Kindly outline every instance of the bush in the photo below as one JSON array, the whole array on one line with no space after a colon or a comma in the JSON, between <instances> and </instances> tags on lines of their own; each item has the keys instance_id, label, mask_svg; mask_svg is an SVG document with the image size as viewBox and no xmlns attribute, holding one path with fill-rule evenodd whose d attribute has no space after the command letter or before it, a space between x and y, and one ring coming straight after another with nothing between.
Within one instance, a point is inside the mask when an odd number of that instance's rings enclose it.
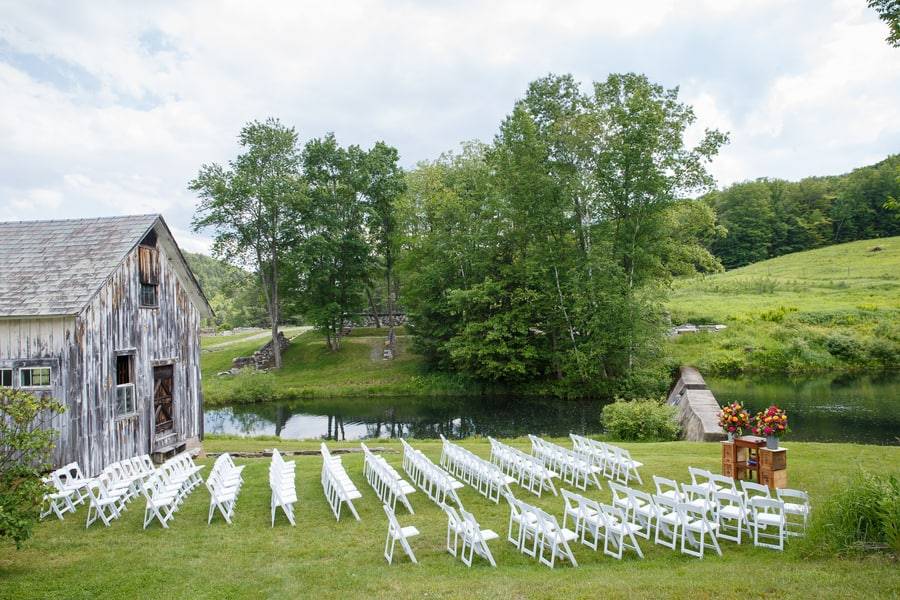
<instances>
[{"instance_id":1,"label":"bush","mask_svg":"<svg viewBox=\"0 0 900 600\"><path fill-rule=\"evenodd\" d=\"M900 481L894 476L882 476L860 473L819 509L813 512L813 519L802 547L805 554L824 556L838 555L843 556L858 555L868 552L890 552L900 556Z\"/></svg>"},{"instance_id":2,"label":"bush","mask_svg":"<svg viewBox=\"0 0 900 600\"><path fill-rule=\"evenodd\" d=\"M825 339L824 344L829 353L839 359L849 362L853 362L861 357L863 348L859 342L850 336L840 333L831 333Z\"/></svg>"},{"instance_id":3,"label":"bush","mask_svg":"<svg viewBox=\"0 0 900 600\"><path fill-rule=\"evenodd\" d=\"M612 439L627 441L668 441L677 439L681 429L675 420L676 407L668 405L658 399L638 399L627 401L617 398L614 402L604 407L602 412L601 421L606 432Z\"/></svg>"},{"instance_id":4,"label":"bush","mask_svg":"<svg viewBox=\"0 0 900 600\"><path fill-rule=\"evenodd\" d=\"M0 387L0 539L11 539L18 549L31 535L38 518L44 494L48 491L41 478L41 472L49 467L47 463L57 432L49 427L53 417L64 412L64 406L48 395L36 396L20 390Z\"/></svg>"}]
</instances>

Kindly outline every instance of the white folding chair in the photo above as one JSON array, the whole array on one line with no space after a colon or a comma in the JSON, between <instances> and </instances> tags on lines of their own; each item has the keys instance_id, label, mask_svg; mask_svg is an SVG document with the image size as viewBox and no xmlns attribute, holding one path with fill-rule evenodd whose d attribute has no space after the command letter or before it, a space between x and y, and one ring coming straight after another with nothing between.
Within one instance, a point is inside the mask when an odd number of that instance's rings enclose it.
<instances>
[{"instance_id":1,"label":"white folding chair","mask_svg":"<svg viewBox=\"0 0 900 600\"><path fill-rule=\"evenodd\" d=\"M294 505L297 501L297 497L295 481L295 461L285 462L277 450L273 448L273 454L269 470L269 478L271 494L270 506L271 518L271 526L274 527L275 516L279 506L292 526L296 526L294 515Z\"/></svg>"},{"instance_id":2,"label":"white folding chair","mask_svg":"<svg viewBox=\"0 0 900 600\"><path fill-rule=\"evenodd\" d=\"M679 540L682 520L678 510L679 501L675 500L668 496L654 495L653 498L657 514L656 519L656 527L654 539L655 543L668 547L674 550Z\"/></svg>"},{"instance_id":3,"label":"white folding chair","mask_svg":"<svg viewBox=\"0 0 900 600\"><path fill-rule=\"evenodd\" d=\"M540 551L538 557L539 562L553 568L557 557L564 560L568 560L574 567L578 566L577 562L568 542L576 540L577 536L573 531L560 527L556 517L547 513L541 509L535 508L538 518ZM549 559L545 555L545 551L549 551Z\"/></svg>"},{"instance_id":4,"label":"white folding chair","mask_svg":"<svg viewBox=\"0 0 900 600\"><path fill-rule=\"evenodd\" d=\"M498 534L489 529L481 529L479 524L472 514L468 512L464 509L460 508L459 513L462 520L462 531L463 543L460 557L464 564L471 567L474 555L480 556L489 562L491 566L496 567L497 566L487 542L499 538Z\"/></svg>"},{"instance_id":5,"label":"white folding chair","mask_svg":"<svg viewBox=\"0 0 900 600\"><path fill-rule=\"evenodd\" d=\"M106 527L110 527L110 521L119 517L124 506L124 492L120 491L115 492L111 492L106 488L105 477L101 476L89 482L87 485L89 496L89 503L86 524L86 529L96 520L101 520Z\"/></svg>"},{"instance_id":6,"label":"white folding chair","mask_svg":"<svg viewBox=\"0 0 900 600\"><path fill-rule=\"evenodd\" d=\"M790 536L800 536L804 535L807 527L810 513L810 508L809 497L807 493L800 490L785 488L780 488L776 490L777 498L783 502L785 517L786 534ZM799 517L799 519L792 519L790 516Z\"/></svg>"},{"instance_id":7,"label":"white folding chair","mask_svg":"<svg viewBox=\"0 0 900 600\"><path fill-rule=\"evenodd\" d=\"M601 514L605 522L604 524L606 533L604 541L604 553L622 560L624 550L633 549L643 559L643 554L635 537L638 526L628 521L625 512L617 506L600 504ZM612 542L613 550L610 549L610 542Z\"/></svg>"},{"instance_id":8,"label":"white folding chair","mask_svg":"<svg viewBox=\"0 0 900 600\"><path fill-rule=\"evenodd\" d=\"M709 511L689 503L680 503L677 508L681 521L681 552L703 559L707 537L710 545L720 557L721 553L717 538L718 525L710 518ZM700 486L687 486L691 488Z\"/></svg>"},{"instance_id":9,"label":"white folding chair","mask_svg":"<svg viewBox=\"0 0 900 600\"><path fill-rule=\"evenodd\" d=\"M740 544L743 530L750 534L749 519L749 513L742 494L729 490L714 492L713 499L715 506L716 524L718 525L717 534L718 538L729 540Z\"/></svg>"},{"instance_id":10,"label":"white folding chair","mask_svg":"<svg viewBox=\"0 0 900 600\"><path fill-rule=\"evenodd\" d=\"M53 490L44 494L42 506L39 515L39 519L43 519L51 514L55 514L59 520L64 520L64 514L68 512L75 512L76 508L73 502L73 498L76 493L76 489L67 489L63 490L58 487L55 480L49 477L41 479L48 489Z\"/></svg>"},{"instance_id":11,"label":"white folding chair","mask_svg":"<svg viewBox=\"0 0 900 600\"><path fill-rule=\"evenodd\" d=\"M784 503L780 500L756 496L749 499L749 507L751 512L754 546L783 550L786 527L784 508ZM766 540L775 540L774 544ZM773 528L775 533L770 533Z\"/></svg>"},{"instance_id":12,"label":"white folding chair","mask_svg":"<svg viewBox=\"0 0 900 600\"><path fill-rule=\"evenodd\" d=\"M397 520L393 510L387 505L382 505L388 519L388 531L385 546L384 555L389 564L392 564L393 554L396 542L400 542L401 546L413 563L417 564L416 558L408 542L408 538L418 535L419 531L413 526L401 527Z\"/></svg>"},{"instance_id":13,"label":"white folding chair","mask_svg":"<svg viewBox=\"0 0 900 600\"><path fill-rule=\"evenodd\" d=\"M147 528L155 517L164 528L168 529L168 522L172 519L177 508L177 500L178 494L177 490L167 489L164 485L159 475L152 475L141 483L141 489L146 501L143 523L143 529Z\"/></svg>"}]
</instances>

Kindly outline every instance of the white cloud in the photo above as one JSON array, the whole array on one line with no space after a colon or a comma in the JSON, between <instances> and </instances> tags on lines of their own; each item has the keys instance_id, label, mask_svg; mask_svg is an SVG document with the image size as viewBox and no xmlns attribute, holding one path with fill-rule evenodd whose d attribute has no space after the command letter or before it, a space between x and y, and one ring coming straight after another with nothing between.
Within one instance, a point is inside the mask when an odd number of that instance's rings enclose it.
<instances>
[{"instance_id":1,"label":"white cloud","mask_svg":"<svg viewBox=\"0 0 900 600\"><path fill-rule=\"evenodd\" d=\"M304 139L334 130L342 142L368 145L380 138L398 147L405 165L433 157L469 138L489 139L529 81L555 70L598 81L613 71L641 70L668 85L681 84L682 96L695 105L700 124L731 131L732 141L712 167L721 183L767 175L791 177L847 170L899 150L900 140L900 54L886 45L882 25L861 1L839 0L828 6L816 1L656 0L642 3L552 2L548 0L458 1L444 4L366 0L362 2L306 3L172 2L152 3L3 3L0 42L0 219L162 211L184 247L208 249L208 239L189 232L195 199L185 187L203 162L225 162L236 153L236 133L247 120L275 116L297 127Z\"/></svg>"}]
</instances>

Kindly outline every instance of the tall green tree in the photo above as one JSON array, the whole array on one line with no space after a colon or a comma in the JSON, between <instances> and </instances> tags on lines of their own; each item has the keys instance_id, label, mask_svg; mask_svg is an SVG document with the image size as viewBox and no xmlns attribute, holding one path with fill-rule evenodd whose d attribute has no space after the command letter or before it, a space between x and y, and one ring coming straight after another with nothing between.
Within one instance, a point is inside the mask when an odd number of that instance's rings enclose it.
<instances>
[{"instance_id":1,"label":"tall green tree","mask_svg":"<svg viewBox=\"0 0 900 600\"><path fill-rule=\"evenodd\" d=\"M676 248L682 242L699 248L694 229L679 227L679 236L667 235L674 204L712 185L706 166L726 137L709 130L694 147L685 143L686 130L694 120L692 110L677 101L677 91L655 86L642 75L614 75L585 93L571 75L551 75L533 82L502 124L492 145L423 165L409 175L409 189L401 206L405 230L416 232L406 251L406 299L417 346L436 364L496 381L539 381L553 377L564 394L606 393L636 385L644 368L654 368L662 321L659 299L674 269L686 269L688 252ZM705 252L712 269L716 262Z\"/></svg>"},{"instance_id":2,"label":"tall green tree","mask_svg":"<svg viewBox=\"0 0 900 600\"><path fill-rule=\"evenodd\" d=\"M300 174L300 155L296 131L272 118L264 122L252 121L240 131L239 142L244 151L226 167L216 164L203 165L198 175L189 186L201 199L192 225L196 232L210 227L214 232L213 254L239 266L249 268L258 274L265 299L273 343L275 368L281 368L281 350L277 340L281 311L282 269L285 258L298 239L301 229L300 217L306 200L306 184Z\"/></svg>"},{"instance_id":3,"label":"tall green tree","mask_svg":"<svg viewBox=\"0 0 900 600\"><path fill-rule=\"evenodd\" d=\"M398 234L396 210L396 203L407 187L404 174L398 163L399 157L396 149L378 141L364 156L363 165L363 191L368 207L368 230L374 240L374 250L383 258L388 316L388 325L392 331L396 324L395 313L398 288L395 276L395 270L398 248Z\"/></svg>"},{"instance_id":4,"label":"tall green tree","mask_svg":"<svg viewBox=\"0 0 900 600\"><path fill-rule=\"evenodd\" d=\"M302 239L295 246L292 258L295 292L299 297L304 313L325 336L329 348L334 352L340 349L346 317L360 309L371 263L371 253L364 229L366 210L363 194L367 183L365 153L355 145L345 149L339 146L332 133L323 138L310 140L304 147L302 157L303 169L308 186L308 203L303 213Z\"/></svg>"}]
</instances>

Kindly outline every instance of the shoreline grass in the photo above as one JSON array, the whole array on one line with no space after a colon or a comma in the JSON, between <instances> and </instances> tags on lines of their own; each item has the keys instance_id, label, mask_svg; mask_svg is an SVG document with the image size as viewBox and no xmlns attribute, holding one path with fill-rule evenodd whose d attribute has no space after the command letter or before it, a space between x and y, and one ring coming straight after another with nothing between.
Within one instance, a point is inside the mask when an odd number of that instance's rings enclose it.
<instances>
[{"instance_id":1,"label":"shoreline grass","mask_svg":"<svg viewBox=\"0 0 900 600\"><path fill-rule=\"evenodd\" d=\"M236 459L247 467L233 527L218 518L207 527L208 495L203 487L195 490L166 531L156 525L142 532L143 500L136 500L109 529L96 525L84 530L84 507L61 523L55 520L39 523L34 538L19 552L11 548L0 555L0 598L233 598L395 598L420 597L489 598L584 598L613 597L737 598L768 596L806 598L892 597L900 593L900 574L894 561L876 556L860 560L807 558L794 540L783 553L722 541L723 557L691 558L641 539L645 560L630 556L621 562L581 545L572 546L580 566L550 569L520 554L506 540L507 504L494 505L467 486L461 492L462 501L481 523L502 535L490 545L499 566L495 570L478 560L470 570L444 550L446 521L441 510L419 490L411 496L416 515L397 510L402 525L414 525L423 533L411 541L420 563L387 565L382 555L387 523L378 500L363 478L361 454L346 454L343 459L348 472L364 496L357 504L362 522L346 517L336 523L325 501L319 481L320 457L297 455L298 527L292 528L280 517L274 529L269 527L268 459ZM875 471L900 464L900 449L848 444L790 443L788 461L791 486L809 490L815 510L859 469ZM641 471L647 483L653 473L685 481L688 464L718 471L719 444L671 442L622 445L646 465ZM205 451L259 450L267 448L316 450L319 442L215 438L205 441ZM561 517L562 499L548 494L539 499L515 485L514 494ZM387 448L386 459L400 471L401 457L398 440L372 440L370 446ZM411 443L437 462L440 452L439 441L415 440ZM460 444L485 457L490 451L485 439L468 439ZM588 492L588 496L609 502L609 490ZM351 442L328 442L330 449L360 446ZM509 442L525 449L527 441L520 437Z\"/></svg>"}]
</instances>

